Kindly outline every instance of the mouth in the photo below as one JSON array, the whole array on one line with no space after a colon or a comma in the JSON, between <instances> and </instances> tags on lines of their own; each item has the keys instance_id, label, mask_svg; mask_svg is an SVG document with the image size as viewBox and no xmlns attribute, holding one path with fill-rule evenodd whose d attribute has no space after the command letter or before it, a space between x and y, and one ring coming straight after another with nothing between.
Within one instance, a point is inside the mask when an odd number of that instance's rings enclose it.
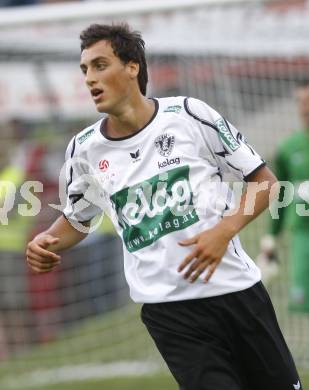
<instances>
[{"instance_id":1,"label":"mouth","mask_svg":"<svg viewBox=\"0 0 309 390\"><path fill-rule=\"evenodd\" d=\"M103 96L104 92L102 89L94 88L95 89L91 89L91 94L93 98L94 101L97 102L101 100Z\"/></svg>"}]
</instances>

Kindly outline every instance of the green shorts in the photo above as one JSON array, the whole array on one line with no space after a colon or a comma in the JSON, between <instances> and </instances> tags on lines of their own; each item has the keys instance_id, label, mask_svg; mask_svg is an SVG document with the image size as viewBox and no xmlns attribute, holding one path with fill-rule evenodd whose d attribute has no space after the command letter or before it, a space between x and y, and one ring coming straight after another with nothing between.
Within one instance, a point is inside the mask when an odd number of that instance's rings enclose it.
<instances>
[{"instance_id":1,"label":"green shorts","mask_svg":"<svg viewBox=\"0 0 309 390\"><path fill-rule=\"evenodd\" d=\"M294 311L309 313L309 230L302 230L298 231L294 231L291 235L290 260L290 275L289 298L289 308Z\"/></svg>"}]
</instances>

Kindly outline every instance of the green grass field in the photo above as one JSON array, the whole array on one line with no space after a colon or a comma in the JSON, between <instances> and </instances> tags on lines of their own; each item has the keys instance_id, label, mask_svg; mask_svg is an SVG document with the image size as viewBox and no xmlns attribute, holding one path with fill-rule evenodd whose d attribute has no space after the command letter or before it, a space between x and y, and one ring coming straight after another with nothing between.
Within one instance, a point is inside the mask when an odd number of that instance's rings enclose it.
<instances>
[{"instance_id":1,"label":"green grass field","mask_svg":"<svg viewBox=\"0 0 309 390\"><path fill-rule=\"evenodd\" d=\"M177 390L178 386L166 370L160 366L161 358L155 348L140 319L138 305L128 305L123 308L111 313L83 319L75 325L59 332L53 340L20 352L9 359L0 363L0 390L132 390ZM274 302L279 320L293 353L301 367L308 367L308 353L307 342L309 335L309 316L300 316L296 314L291 314L287 309L287 291L286 284L287 276L286 255L282 255L281 262L281 275L269 289ZM250 255L254 258L258 250L257 245L257 238L264 229L265 217L255 222L242 233L243 241ZM138 367L135 371L139 376L127 371L121 372L117 371L110 375L109 363L124 362L124 365L133 362L138 362ZM152 371L145 371L145 377L141 372L140 363L153 362L157 364L157 368ZM309 388L309 371L301 375L304 389ZM88 375L93 367L97 367L96 375ZM105 377L111 379L83 379L86 378L100 378L106 373ZM280 252L285 252L283 247Z\"/></svg>"},{"instance_id":2,"label":"green grass field","mask_svg":"<svg viewBox=\"0 0 309 390\"><path fill-rule=\"evenodd\" d=\"M99 381L75 382L74 383L49 386L41 388L40 390L104 390L170 390L177 390L178 386L172 378L166 375L160 375L162 376L141 377L137 378L127 377L122 378Z\"/></svg>"},{"instance_id":3,"label":"green grass field","mask_svg":"<svg viewBox=\"0 0 309 390\"><path fill-rule=\"evenodd\" d=\"M64 383L45 387L40 387L40 390L159 390L178 390L178 387L174 380L170 376L164 375L157 376L145 377L131 378L133 377L126 377L101 381L90 381L76 382L65 384ZM303 383L303 390L309 388L309 374L302 377Z\"/></svg>"}]
</instances>

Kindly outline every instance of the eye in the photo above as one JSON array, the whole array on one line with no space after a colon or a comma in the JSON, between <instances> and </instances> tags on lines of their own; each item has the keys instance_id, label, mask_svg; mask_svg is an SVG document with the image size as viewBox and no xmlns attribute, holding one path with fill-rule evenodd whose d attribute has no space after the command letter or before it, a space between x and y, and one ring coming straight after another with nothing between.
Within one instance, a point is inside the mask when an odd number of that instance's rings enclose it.
<instances>
[{"instance_id":1,"label":"eye","mask_svg":"<svg viewBox=\"0 0 309 390\"><path fill-rule=\"evenodd\" d=\"M86 75L87 69L86 67L81 66L80 68L83 74Z\"/></svg>"},{"instance_id":2,"label":"eye","mask_svg":"<svg viewBox=\"0 0 309 390\"><path fill-rule=\"evenodd\" d=\"M107 65L106 63L99 63L96 65L96 69L100 71L106 69Z\"/></svg>"}]
</instances>

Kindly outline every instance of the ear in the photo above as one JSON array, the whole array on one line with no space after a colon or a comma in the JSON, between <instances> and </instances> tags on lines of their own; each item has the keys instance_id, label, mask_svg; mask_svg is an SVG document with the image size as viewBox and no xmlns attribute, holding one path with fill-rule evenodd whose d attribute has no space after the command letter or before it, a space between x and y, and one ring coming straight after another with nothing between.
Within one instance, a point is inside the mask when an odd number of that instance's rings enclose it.
<instances>
[{"instance_id":1,"label":"ear","mask_svg":"<svg viewBox=\"0 0 309 390\"><path fill-rule=\"evenodd\" d=\"M137 78L139 71L139 64L131 61L130 62L126 64L127 70L129 74L130 78L134 79Z\"/></svg>"}]
</instances>

